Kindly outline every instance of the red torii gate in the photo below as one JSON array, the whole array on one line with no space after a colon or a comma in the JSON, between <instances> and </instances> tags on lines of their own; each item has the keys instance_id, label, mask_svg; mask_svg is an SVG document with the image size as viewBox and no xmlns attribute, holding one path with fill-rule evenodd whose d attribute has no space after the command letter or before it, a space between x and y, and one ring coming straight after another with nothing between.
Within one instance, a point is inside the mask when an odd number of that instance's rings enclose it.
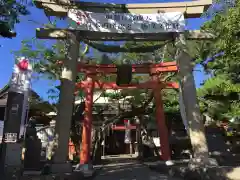
<instances>
[{"instance_id":1,"label":"red torii gate","mask_svg":"<svg viewBox=\"0 0 240 180\"><path fill-rule=\"evenodd\" d=\"M168 136L168 132L165 121L164 112L161 94L161 90L165 88L179 88L178 84L174 82L160 82L158 74L166 72L177 72L178 68L176 62L164 62L166 63L152 64L146 64L132 65L132 72L142 74L150 74L153 78L147 82L131 84L122 86L118 86L115 82L102 82L97 79L96 74L112 74L117 73L117 67L114 65L93 65L80 63L78 66L78 72L83 72L86 76L86 80L78 83L76 83L76 88L82 88L85 92L85 110L83 124L82 139L80 157L80 164L85 164L89 163L90 157L91 139L92 117L93 96L93 92L95 88L102 89L137 89L135 88L144 89L153 89L154 93L154 97L156 105L156 117L158 129L160 137L161 147L161 158L166 161L170 160L171 154L169 146Z\"/></svg>"}]
</instances>

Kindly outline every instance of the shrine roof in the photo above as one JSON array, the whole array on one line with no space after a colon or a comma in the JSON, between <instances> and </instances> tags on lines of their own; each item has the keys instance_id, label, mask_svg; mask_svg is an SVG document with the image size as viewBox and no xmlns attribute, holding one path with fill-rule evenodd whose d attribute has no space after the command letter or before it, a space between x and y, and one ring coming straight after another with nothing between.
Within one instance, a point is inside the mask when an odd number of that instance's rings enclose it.
<instances>
[{"instance_id":1,"label":"shrine roof","mask_svg":"<svg viewBox=\"0 0 240 180\"><path fill-rule=\"evenodd\" d=\"M0 88L0 106L6 106L7 102L8 92L10 88L10 86L8 82L1 90ZM35 91L31 90L31 96L35 97L39 97L39 96Z\"/></svg>"}]
</instances>

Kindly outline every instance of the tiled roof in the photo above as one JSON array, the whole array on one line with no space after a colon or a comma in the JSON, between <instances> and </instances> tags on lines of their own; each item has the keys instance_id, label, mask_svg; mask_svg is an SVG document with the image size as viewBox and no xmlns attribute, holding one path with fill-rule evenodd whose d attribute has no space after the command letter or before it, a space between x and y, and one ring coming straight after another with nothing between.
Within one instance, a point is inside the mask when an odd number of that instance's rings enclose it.
<instances>
[{"instance_id":1,"label":"tiled roof","mask_svg":"<svg viewBox=\"0 0 240 180\"><path fill-rule=\"evenodd\" d=\"M7 102L7 94L9 90L10 86L9 88L9 83L6 85L1 89L0 90L0 106L5 106ZM38 97L39 96L35 91L31 90L31 96L34 97Z\"/></svg>"},{"instance_id":2,"label":"tiled roof","mask_svg":"<svg viewBox=\"0 0 240 180\"><path fill-rule=\"evenodd\" d=\"M9 84L5 85L1 90L0 88L0 100L3 99L7 99L7 95L6 95L9 89Z\"/></svg>"}]
</instances>

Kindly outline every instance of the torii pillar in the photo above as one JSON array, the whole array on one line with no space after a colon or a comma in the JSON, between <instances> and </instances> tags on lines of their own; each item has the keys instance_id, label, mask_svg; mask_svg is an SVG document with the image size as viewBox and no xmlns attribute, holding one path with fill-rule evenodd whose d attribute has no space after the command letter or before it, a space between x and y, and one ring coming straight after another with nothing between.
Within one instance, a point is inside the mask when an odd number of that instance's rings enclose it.
<instances>
[{"instance_id":1,"label":"torii pillar","mask_svg":"<svg viewBox=\"0 0 240 180\"><path fill-rule=\"evenodd\" d=\"M203 120L200 111L199 105L198 103L196 90L194 78L192 72L193 71L192 58L189 54L182 50L181 51L179 55L178 55L176 60L177 60L179 66L180 84L182 92L183 99L183 103L185 107L187 122L188 120L188 128L191 142L194 154L194 158L192 158L189 164L190 169L191 168L195 168L200 166L213 165L217 165L217 162L213 159L209 159L209 154L206 137L205 134L205 130Z\"/></svg>"},{"instance_id":2,"label":"torii pillar","mask_svg":"<svg viewBox=\"0 0 240 180\"><path fill-rule=\"evenodd\" d=\"M52 172L72 172L72 165L67 163L68 159L68 148L70 132L71 122L73 110L74 102L74 98L75 86L77 71L77 63L79 55L79 45L80 43L76 34L77 33L68 32L67 43L67 50L66 59L64 62L61 77L61 83L59 99L59 104L57 108L58 112L57 113L55 130L56 146L53 159Z\"/></svg>"},{"instance_id":3,"label":"torii pillar","mask_svg":"<svg viewBox=\"0 0 240 180\"><path fill-rule=\"evenodd\" d=\"M86 165L88 169L92 169L92 167L90 163L90 157L91 141L92 123L92 117L93 100L94 82L95 84L94 78L88 75L86 79L89 84L89 86L83 90L85 90L85 98L86 96L85 103L85 110L83 124L82 135L82 139L80 157L80 165Z\"/></svg>"},{"instance_id":4,"label":"torii pillar","mask_svg":"<svg viewBox=\"0 0 240 180\"><path fill-rule=\"evenodd\" d=\"M167 161L171 159L171 152L169 144L169 140L168 135L169 137L168 130L167 125L166 125L164 109L163 104L162 97L161 93L162 89L160 86L157 86L157 88L153 89L154 94L154 98L156 105L156 110L155 115L158 128L159 135L160 141L160 148L161 156L162 160ZM154 80L159 81L160 81L158 76L154 74L153 78Z\"/></svg>"}]
</instances>

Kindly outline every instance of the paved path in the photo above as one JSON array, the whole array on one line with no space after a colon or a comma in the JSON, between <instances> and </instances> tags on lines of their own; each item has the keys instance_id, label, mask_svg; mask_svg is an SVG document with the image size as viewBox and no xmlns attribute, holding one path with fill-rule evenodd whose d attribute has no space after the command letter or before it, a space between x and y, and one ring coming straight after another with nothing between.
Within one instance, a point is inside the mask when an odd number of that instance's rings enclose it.
<instances>
[{"instance_id":1,"label":"paved path","mask_svg":"<svg viewBox=\"0 0 240 180\"><path fill-rule=\"evenodd\" d=\"M178 180L173 178L168 177L165 175L152 171L146 166L135 161L134 161L127 163L123 163L109 164L102 167L97 174L97 176L92 180Z\"/></svg>"}]
</instances>

